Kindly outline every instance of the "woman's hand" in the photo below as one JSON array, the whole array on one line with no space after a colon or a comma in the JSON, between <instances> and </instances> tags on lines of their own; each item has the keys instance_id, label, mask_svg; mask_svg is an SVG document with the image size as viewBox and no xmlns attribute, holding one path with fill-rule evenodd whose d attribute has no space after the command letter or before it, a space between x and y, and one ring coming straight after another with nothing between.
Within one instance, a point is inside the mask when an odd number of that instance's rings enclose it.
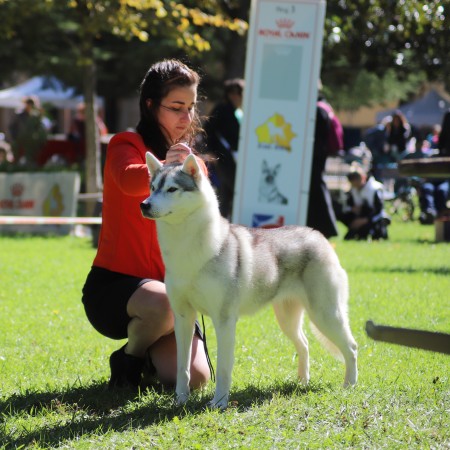
<instances>
[{"instance_id":1,"label":"woman's hand","mask_svg":"<svg viewBox=\"0 0 450 450\"><path fill-rule=\"evenodd\" d=\"M178 143L171 146L167 152L166 157L165 164L174 163L178 162L182 164L188 155L192 153L191 148L187 144L183 143Z\"/></svg>"}]
</instances>

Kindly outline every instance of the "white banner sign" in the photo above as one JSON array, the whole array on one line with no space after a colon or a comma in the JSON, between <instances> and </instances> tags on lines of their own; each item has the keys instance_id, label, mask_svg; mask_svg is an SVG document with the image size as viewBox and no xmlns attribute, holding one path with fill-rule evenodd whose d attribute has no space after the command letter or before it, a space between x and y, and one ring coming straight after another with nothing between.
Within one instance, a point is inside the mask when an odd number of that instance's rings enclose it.
<instances>
[{"instance_id":1,"label":"white banner sign","mask_svg":"<svg viewBox=\"0 0 450 450\"><path fill-rule=\"evenodd\" d=\"M319 78L325 8L325 0L294 0L290 1L254 0L252 4L246 59L245 87L243 107L244 117L240 135L237 172L233 210L233 222L251 226L277 226L285 224L306 224L317 99L317 87Z\"/></svg>"},{"instance_id":2,"label":"white banner sign","mask_svg":"<svg viewBox=\"0 0 450 450\"><path fill-rule=\"evenodd\" d=\"M0 215L27 216L39 216L72 217L76 215L77 200L80 184L80 175L76 172L20 172L18 173L0 173ZM67 233L70 227L61 225L9 225L0 227L0 231L16 231L36 233L45 232Z\"/></svg>"}]
</instances>

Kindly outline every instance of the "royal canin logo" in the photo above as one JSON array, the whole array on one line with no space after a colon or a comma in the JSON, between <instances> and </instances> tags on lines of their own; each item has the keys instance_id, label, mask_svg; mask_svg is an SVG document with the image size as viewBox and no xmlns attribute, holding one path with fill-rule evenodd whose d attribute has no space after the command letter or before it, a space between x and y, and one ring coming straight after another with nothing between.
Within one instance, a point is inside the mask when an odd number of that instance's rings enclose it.
<instances>
[{"instance_id":1,"label":"royal canin logo","mask_svg":"<svg viewBox=\"0 0 450 450\"><path fill-rule=\"evenodd\" d=\"M21 183L16 183L12 185L10 189L12 196L17 197L21 196L23 193L24 189L24 185Z\"/></svg>"},{"instance_id":2,"label":"royal canin logo","mask_svg":"<svg viewBox=\"0 0 450 450\"><path fill-rule=\"evenodd\" d=\"M25 184L17 182L10 186L9 190L12 198L0 198L0 211L3 210L17 211L22 210L32 210L35 206L35 199L23 199L22 196L25 190Z\"/></svg>"},{"instance_id":3,"label":"royal canin logo","mask_svg":"<svg viewBox=\"0 0 450 450\"><path fill-rule=\"evenodd\" d=\"M287 19L280 19L276 20L277 27L284 29L288 29L292 28L295 23L293 20Z\"/></svg>"},{"instance_id":4,"label":"royal canin logo","mask_svg":"<svg viewBox=\"0 0 450 450\"><path fill-rule=\"evenodd\" d=\"M270 28L262 28L258 30L258 35L269 38L299 39L303 40L311 38L310 33L306 31L300 31L293 29L295 22L294 20L286 18L280 18L275 20L276 27Z\"/></svg>"}]
</instances>

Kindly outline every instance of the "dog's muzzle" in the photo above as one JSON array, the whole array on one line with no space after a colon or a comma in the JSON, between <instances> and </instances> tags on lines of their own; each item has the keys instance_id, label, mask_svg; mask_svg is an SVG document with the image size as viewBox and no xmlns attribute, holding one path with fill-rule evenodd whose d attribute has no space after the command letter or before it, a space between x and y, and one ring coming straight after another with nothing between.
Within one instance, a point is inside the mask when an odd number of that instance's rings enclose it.
<instances>
[{"instance_id":1,"label":"dog's muzzle","mask_svg":"<svg viewBox=\"0 0 450 450\"><path fill-rule=\"evenodd\" d=\"M147 218L151 218L151 204L147 199L142 202L141 201L140 207L142 215Z\"/></svg>"}]
</instances>

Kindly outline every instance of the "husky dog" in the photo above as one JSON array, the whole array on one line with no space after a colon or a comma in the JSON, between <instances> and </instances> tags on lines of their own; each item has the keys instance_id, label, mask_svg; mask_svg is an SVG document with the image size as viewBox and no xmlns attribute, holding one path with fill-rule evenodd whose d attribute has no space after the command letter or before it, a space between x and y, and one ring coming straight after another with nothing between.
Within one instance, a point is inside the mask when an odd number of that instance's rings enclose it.
<instances>
[{"instance_id":1,"label":"husky dog","mask_svg":"<svg viewBox=\"0 0 450 450\"><path fill-rule=\"evenodd\" d=\"M215 327L218 351L217 364L217 381L215 394L209 405L215 408L226 409L228 402L234 358L235 331L238 317L243 314L252 314L271 301L281 329L293 342L299 357L298 375L303 384L309 381L309 364L308 343L301 327L305 310L325 341L342 355L346 365L344 385L354 385L357 380L357 345L351 334L347 312L348 286L346 273L341 266L334 250L322 234L307 227L288 226L274 229L253 229L231 224L220 215L217 198L209 181L193 155L189 155L183 164L162 164L148 152L146 158L151 178L151 196L140 204L143 217L156 220L159 241L166 269L165 283L168 295L175 317L175 332L177 344L177 375L176 392L178 405L187 401L189 393L189 363L194 323L197 312L210 316Z\"/></svg>"},{"instance_id":2,"label":"husky dog","mask_svg":"<svg viewBox=\"0 0 450 450\"><path fill-rule=\"evenodd\" d=\"M279 164L273 167L269 167L265 159L262 163L262 170L260 179L259 190L259 201L267 203L288 204L288 199L284 195L280 193L276 184L276 179L281 165Z\"/></svg>"}]
</instances>

